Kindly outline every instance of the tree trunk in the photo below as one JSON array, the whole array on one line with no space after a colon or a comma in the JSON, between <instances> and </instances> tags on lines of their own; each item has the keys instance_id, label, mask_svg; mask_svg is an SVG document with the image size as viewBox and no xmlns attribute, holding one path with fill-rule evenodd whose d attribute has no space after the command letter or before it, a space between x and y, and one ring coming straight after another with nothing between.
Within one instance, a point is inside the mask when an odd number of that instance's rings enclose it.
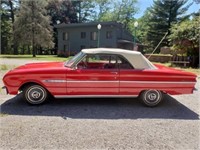
<instances>
[{"instance_id":1,"label":"tree trunk","mask_svg":"<svg viewBox=\"0 0 200 150\"><path fill-rule=\"evenodd\" d=\"M36 57L36 50L35 47L36 49L35 45L34 36L34 32L33 32L32 45L33 57Z\"/></svg>"},{"instance_id":2,"label":"tree trunk","mask_svg":"<svg viewBox=\"0 0 200 150\"><path fill-rule=\"evenodd\" d=\"M32 14L32 18L31 16L32 22L32 45L33 57L36 57L36 50L35 47L36 49L35 42L35 28L34 24L35 26L34 21L35 14L34 11L34 3L32 0L32 8L31 6Z\"/></svg>"},{"instance_id":3,"label":"tree trunk","mask_svg":"<svg viewBox=\"0 0 200 150\"><path fill-rule=\"evenodd\" d=\"M25 50L25 46L23 45L21 54L24 55Z\"/></svg>"},{"instance_id":4,"label":"tree trunk","mask_svg":"<svg viewBox=\"0 0 200 150\"><path fill-rule=\"evenodd\" d=\"M13 5L12 0L7 1L9 2L11 17L12 22L13 36L13 46L14 54L17 55L18 55L18 48L16 38L14 32L15 31L14 24L15 19Z\"/></svg>"},{"instance_id":5,"label":"tree trunk","mask_svg":"<svg viewBox=\"0 0 200 150\"><path fill-rule=\"evenodd\" d=\"M28 54L31 54L30 47L28 44Z\"/></svg>"}]
</instances>

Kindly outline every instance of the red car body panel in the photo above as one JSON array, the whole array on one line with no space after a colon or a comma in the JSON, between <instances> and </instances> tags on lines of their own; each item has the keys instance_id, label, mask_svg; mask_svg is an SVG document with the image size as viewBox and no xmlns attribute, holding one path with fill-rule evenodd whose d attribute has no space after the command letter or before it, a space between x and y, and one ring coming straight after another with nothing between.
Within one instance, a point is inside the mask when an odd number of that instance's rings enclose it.
<instances>
[{"instance_id":1,"label":"red car body panel","mask_svg":"<svg viewBox=\"0 0 200 150\"><path fill-rule=\"evenodd\" d=\"M150 89L154 89L163 91L172 95L177 94L192 94L196 81L196 75L194 74L174 69L160 65L155 65L158 69L153 70L121 69L74 69L66 67L63 62L51 62L49 63L37 63L24 65L17 68L9 72L4 76L3 81L7 89L9 94L16 95L21 88L28 83L35 83L39 84L47 89L53 96L57 97L91 95L106 95L110 96L114 95L131 96L138 96L141 91ZM94 66L94 64L90 66Z\"/></svg>"}]
</instances>

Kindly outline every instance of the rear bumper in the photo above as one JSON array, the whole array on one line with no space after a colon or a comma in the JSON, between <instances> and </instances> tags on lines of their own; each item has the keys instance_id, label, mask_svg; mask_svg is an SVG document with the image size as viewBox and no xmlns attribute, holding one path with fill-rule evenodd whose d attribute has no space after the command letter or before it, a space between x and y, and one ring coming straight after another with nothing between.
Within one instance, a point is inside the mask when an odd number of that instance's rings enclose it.
<instances>
[{"instance_id":1,"label":"rear bumper","mask_svg":"<svg viewBox=\"0 0 200 150\"><path fill-rule=\"evenodd\" d=\"M8 94L8 90L6 86L3 86L2 89L5 89L7 94Z\"/></svg>"}]
</instances>

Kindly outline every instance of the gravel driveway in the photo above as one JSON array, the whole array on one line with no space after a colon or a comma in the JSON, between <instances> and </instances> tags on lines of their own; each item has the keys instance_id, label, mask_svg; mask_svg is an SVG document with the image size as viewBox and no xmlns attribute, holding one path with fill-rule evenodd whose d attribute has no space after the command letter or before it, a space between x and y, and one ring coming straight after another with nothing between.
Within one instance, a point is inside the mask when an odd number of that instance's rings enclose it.
<instances>
[{"instance_id":1,"label":"gravel driveway","mask_svg":"<svg viewBox=\"0 0 200 150\"><path fill-rule=\"evenodd\" d=\"M178 149L182 150L191 149L200 149L199 145L200 141L200 127L199 120L200 108L199 110L200 103L199 101L200 95L199 91L195 91L195 93L191 95L172 96L165 95L165 100L159 107L151 108L145 107L139 103L137 99L63 99L57 99L43 105L37 106L31 106L22 101L21 95L15 96L17 97L7 95L1 90L0 100L1 106L1 112L0 116L1 122L1 130L0 134L1 138L1 149L54 149L58 150L65 149L112 149L110 150L119 149ZM18 64L23 64L24 62L17 60L9 60L10 63ZM199 79L197 88L200 89ZM6 59L0 62L6 63ZM1 76L6 72L1 72ZM0 81L0 86L2 86L2 81Z\"/></svg>"}]
</instances>

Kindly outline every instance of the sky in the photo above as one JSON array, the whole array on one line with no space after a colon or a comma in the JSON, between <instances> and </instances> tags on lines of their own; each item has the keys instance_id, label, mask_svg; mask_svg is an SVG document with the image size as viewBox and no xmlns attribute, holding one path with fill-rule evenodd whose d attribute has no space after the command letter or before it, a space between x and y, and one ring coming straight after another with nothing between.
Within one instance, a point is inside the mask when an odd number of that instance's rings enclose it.
<instances>
[{"instance_id":1,"label":"sky","mask_svg":"<svg viewBox=\"0 0 200 150\"><path fill-rule=\"evenodd\" d=\"M138 6L140 10L138 12L135 16L135 18L140 18L144 13L147 7L149 7L153 5L153 0L138 0ZM193 12L197 12L200 8L200 4L193 3L192 7L191 5L188 11L188 14ZM193 2L193 0L188 0L190 1L186 4L190 4L188 3Z\"/></svg>"}]
</instances>

